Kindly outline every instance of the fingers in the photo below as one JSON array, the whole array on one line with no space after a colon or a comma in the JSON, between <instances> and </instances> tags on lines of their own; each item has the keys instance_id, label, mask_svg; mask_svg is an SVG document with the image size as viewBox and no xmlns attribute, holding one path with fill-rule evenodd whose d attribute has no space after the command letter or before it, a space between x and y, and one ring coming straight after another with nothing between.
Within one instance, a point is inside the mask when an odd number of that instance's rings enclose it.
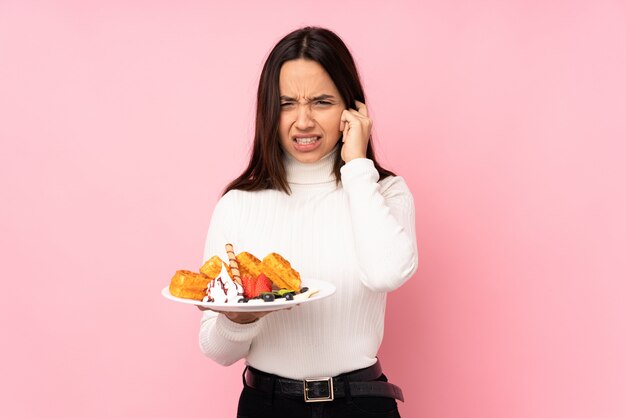
<instances>
[{"instance_id":1,"label":"fingers","mask_svg":"<svg viewBox=\"0 0 626 418\"><path fill-rule=\"evenodd\" d=\"M264 311L244 312L240 312L224 311L212 309L203 306L195 305L200 311L210 311L225 315L236 322L242 321L248 321L257 319L267 315L275 311ZM290 306L285 308L279 309L280 310L291 310L294 306ZM296 304L295 306L300 306L300 304Z\"/></svg>"},{"instance_id":2,"label":"fingers","mask_svg":"<svg viewBox=\"0 0 626 418\"><path fill-rule=\"evenodd\" d=\"M362 115L366 117L368 117L368 112L367 108L365 104L359 101L355 100L355 103L357 111Z\"/></svg>"},{"instance_id":3,"label":"fingers","mask_svg":"<svg viewBox=\"0 0 626 418\"><path fill-rule=\"evenodd\" d=\"M346 130L349 129L351 124L361 125L366 126L372 126L372 121L369 117L362 113L356 110L352 109L347 109L342 112L340 123L340 130L346 134Z\"/></svg>"},{"instance_id":4,"label":"fingers","mask_svg":"<svg viewBox=\"0 0 626 418\"><path fill-rule=\"evenodd\" d=\"M357 109L346 109L342 112L340 124L340 129L342 132L345 128L346 121L347 122L355 121L359 119L368 119L368 111L366 106L364 103L355 100L355 105Z\"/></svg>"},{"instance_id":5,"label":"fingers","mask_svg":"<svg viewBox=\"0 0 626 418\"><path fill-rule=\"evenodd\" d=\"M342 133L342 142L345 142L345 140L348 134L349 127L349 123L351 116L347 109L342 112L342 113L340 121L340 130Z\"/></svg>"},{"instance_id":6,"label":"fingers","mask_svg":"<svg viewBox=\"0 0 626 418\"><path fill-rule=\"evenodd\" d=\"M351 123L349 122L368 121L370 120L366 113L367 111L363 113L354 109L345 109L342 114L341 117L341 122L345 123L346 122Z\"/></svg>"},{"instance_id":7,"label":"fingers","mask_svg":"<svg viewBox=\"0 0 626 418\"><path fill-rule=\"evenodd\" d=\"M356 110L352 109L349 109L349 113L354 117L354 120L361 121L366 121L370 119L365 115Z\"/></svg>"},{"instance_id":8,"label":"fingers","mask_svg":"<svg viewBox=\"0 0 626 418\"><path fill-rule=\"evenodd\" d=\"M346 129L351 122L357 122L361 116L362 117L364 116L360 114L356 111L357 110L352 109L346 109L342 112L340 124L340 128L343 132Z\"/></svg>"},{"instance_id":9,"label":"fingers","mask_svg":"<svg viewBox=\"0 0 626 418\"><path fill-rule=\"evenodd\" d=\"M269 313L270 312L223 312L224 315L230 320L237 323L244 324L248 324L256 321Z\"/></svg>"},{"instance_id":10,"label":"fingers","mask_svg":"<svg viewBox=\"0 0 626 418\"><path fill-rule=\"evenodd\" d=\"M341 131L343 132L342 140L343 144L341 151L341 159L347 163L356 158L366 158L368 145L372 127L372 119L369 118L367 108L365 104L359 101L354 101L356 109L344 109L341 115L340 124Z\"/></svg>"}]
</instances>

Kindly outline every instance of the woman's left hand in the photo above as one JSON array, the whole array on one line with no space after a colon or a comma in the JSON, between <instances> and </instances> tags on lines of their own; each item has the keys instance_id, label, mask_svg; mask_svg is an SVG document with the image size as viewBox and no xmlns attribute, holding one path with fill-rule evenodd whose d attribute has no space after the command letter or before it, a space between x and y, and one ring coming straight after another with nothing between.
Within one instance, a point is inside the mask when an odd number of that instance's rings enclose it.
<instances>
[{"instance_id":1,"label":"woman's left hand","mask_svg":"<svg viewBox=\"0 0 626 418\"><path fill-rule=\"evenodd\" d=\"M249 324L255 322L259 319L268 314L275 311L249 312L233 312L223 311L212 309L206 307L195 305L202 311L211 310L211 311L223 314L230 320L237 323L242 324ZM288 310L292 309L292 305L290 307L282 309Z\"/></svg>"},{"instance_id":2,"label":"woman's left hand","mask_svg":"<svg viewBox=\"0 0 626 418\"><path fill-rule=\"evenodd\" d=\"M340 129L343 133L343 144L341 152L342 159L347 163L351 160L357 158L366 158L367 147L371 132L372 125L372 121L368 116L368 112L364 103L355 100L357 110L351 109L344 110L341 116Z\"/></svg>"},{"instance_id":3,"label":"woman's left hand","mask_svg":"<svg viewBox=\"0 0 626 418\"><path fill-rule=\"evenodd\" d=\"M211 310L218 313L224 314L230 321L235 322L241 324L249 324L255 322L262 317L270 313L271 312L234 312L222 311L210 309L205 307L197 306L201 311Z\"/></svg>"}]
</instances>

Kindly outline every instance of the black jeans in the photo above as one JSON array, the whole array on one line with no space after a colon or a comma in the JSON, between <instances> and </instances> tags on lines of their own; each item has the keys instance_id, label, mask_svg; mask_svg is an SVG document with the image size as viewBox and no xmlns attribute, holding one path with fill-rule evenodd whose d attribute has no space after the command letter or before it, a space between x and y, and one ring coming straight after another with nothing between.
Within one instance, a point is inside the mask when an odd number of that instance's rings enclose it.
<instances>
[{"instance_id":1,"label":"black jeans","mask_svg":"<svg viewBox=\"0 0 626 418\"><path fill-rule=\"evenodd\" d=\"M295 399L269 394L249 387L245 385L239 399L237 418L354 418L359 417L400 418L395 399L383 397L352 397L338 398L329 402L306 403L303 399ZM383 374L376 380L387 381L387 377Z\"/></svg>"}]
</instances>

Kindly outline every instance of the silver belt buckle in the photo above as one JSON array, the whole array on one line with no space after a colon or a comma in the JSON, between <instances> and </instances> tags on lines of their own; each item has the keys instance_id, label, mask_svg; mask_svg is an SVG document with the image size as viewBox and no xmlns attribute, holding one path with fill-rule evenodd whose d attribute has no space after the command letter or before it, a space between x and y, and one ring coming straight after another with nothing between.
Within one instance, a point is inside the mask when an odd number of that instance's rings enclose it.
<instances>
[{"instance_id":1,"label":"silver belt buckle","mask_svg":"<svg viewBox=\"0 0 626 418\"><path fill-rule=\"evenodd\" d=\"M334 399L333 382L332 377L319 377L321 378L304 379L304 402L320 402L333 401ZM325 397L309 397L309 389L308 384L313 382L327 382L329 390L329 395Z\"/></svg>"}]
</instances>

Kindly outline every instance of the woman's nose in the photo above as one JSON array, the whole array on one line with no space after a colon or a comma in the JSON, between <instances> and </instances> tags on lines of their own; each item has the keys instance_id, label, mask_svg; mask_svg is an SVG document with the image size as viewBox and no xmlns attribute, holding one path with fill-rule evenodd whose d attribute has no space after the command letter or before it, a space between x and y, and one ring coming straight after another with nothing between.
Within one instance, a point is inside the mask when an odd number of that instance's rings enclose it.
<instances>
[{"instance_id":1,"label":"woman's nose","mask_svg":"<svg viewBox=\"0 0 626 418\"><path fill-rule=\"evenodd\" d=\"M301 130L305 130L314 127L314 121L312 117L310 107L306 105L302 106L299 106L297 117L295 123L296 127Z\"/></svg>"}]
</instances>

